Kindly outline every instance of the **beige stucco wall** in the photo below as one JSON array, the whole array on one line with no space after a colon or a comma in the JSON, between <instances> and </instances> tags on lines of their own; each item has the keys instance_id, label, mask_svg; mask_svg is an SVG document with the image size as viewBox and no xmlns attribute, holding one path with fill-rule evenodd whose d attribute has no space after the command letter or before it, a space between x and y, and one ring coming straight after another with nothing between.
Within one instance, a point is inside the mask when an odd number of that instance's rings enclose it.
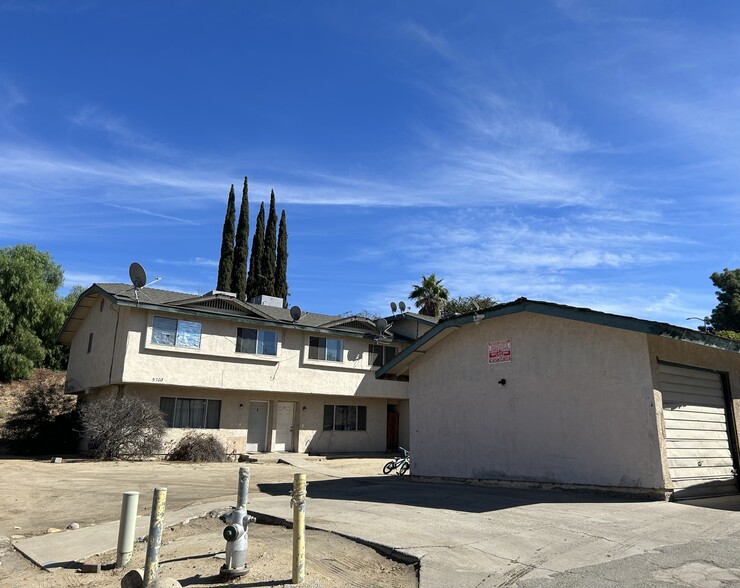
<instances>
[{"instance_id":1,"label":"beige stucco wall","mask_svg":"<svg viewBox=\"0 0 740 588\"><path fill-rule=\"evenodd\" d=\"M244 453L246 449L250 401L269 401L268 434L269 443L266 450L272 450L275 442L275 403L279 401L295 402L295 423L293 441L295 452L370 452L385 451L387 401L380 399L340 399L331 396L307 395L289 395L264 392L223 391L152 385L129 384L124 387L124 394L134 394L159 406L161 396L188 398L201 398L221 400L220 429L198 430L213 434L220 438L229 452ZM322 431L324 404L346 404L363 405L367 407L367 431ZM167 441L171 446L186 433L189 429L168 429Z\"/></svg>"},{"instance_id":2,"label":"beige stucco wall","mask_svg":"<svg viewBox=\"0 0 740 588\"><path fill-rule=\"evenodd\" d=\"M647 337L639 333L529 313L518 313L463 326L423 354L410 368L410 418L413 471L415 475L583 484L616 487L661 488L663 481ZM488 364L488 341L512 339L512 362ZM505 386L496 382L506 379Z\"/></svg>"},{"instance_id":3,"label":"beige stucco wall","mask_svg":"<svg viewBox=\"0 0 740 588\"><path fill-rule=\"evenodd\" d=\"M309 333L290 329L278 329L278 357L255 356L235 352L237 323L217 320L202 320L201 349L185 349L151 344L151 326L155 313L131 312L128 324L125 365L122 378L125 383L158 383L172 386L285 393L310 394L405 399L409 396L407 383L375 379L368 349L371 339L344 338L344 359L343 363L309 360L308 355L308 341ZM168 316L165 312L156 316Z\"/></svg>"},{"instance_id":4,"label":"beige stucco wall","mask_svg":"<svg viewBox=\"0 0 740 588\"><path fill-rule=\"evenodd\" d=\"M726 374L731 397L735 427L735 431L740 430L738 416L740 412L740 354L694 343L690 343L659 336L649 336L648 341L654 391L655 403L658 410L658 424L660 428L661 450L665 456L664 441L665 437L664 424L662 417L662 398L659 371L659 361L673 363L696 368L715 370ZM665 487L671 488L672 484L666 460L663 460L663 475L665 482ZM737 447L738 439L733 439L732 443Z\"/></svg>"},{"instance_id":5,"label":"beige stucco wall","mask_svg":"<svg viewBox=\"0 0 740 588\"><path fill-rule=\"evenodd\" d=\"M66 381L66 390L74 392L82 391L87 388L103 386L111 380L116 381L120 373L114 362L113 374L111 374L111 363L114 359L114 336L118 314L122 309L116 305L112 305L108 300L104 300L101 311L100 302L103 297L95 296L95 302L82 322L70 346L70 350ZM94 335L91 352L87 352L90 332ZM119 322L119 343L117 351L122 347L121 326Z\"/></svg>"}]
</instances>

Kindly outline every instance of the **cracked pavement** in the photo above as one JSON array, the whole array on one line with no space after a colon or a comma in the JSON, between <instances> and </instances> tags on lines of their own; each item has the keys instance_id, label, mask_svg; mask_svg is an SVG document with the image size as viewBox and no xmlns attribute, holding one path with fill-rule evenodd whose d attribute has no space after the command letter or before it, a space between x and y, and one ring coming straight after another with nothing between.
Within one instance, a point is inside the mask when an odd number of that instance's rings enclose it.
<instances>
[{"instance_id":1,"label":"cracked pavement","mask_svg":"<svg viewBox=\"0 0 740 588\"><path fill-rule=\"evenodd\" d=\"M420 559L420 584L421 588L456 587L485 588L507 586L547 588L602 585L723 587L740 585L740 496L677 503L644 502L627 497L583 493L501 488L422 482L396 476L382 477L315 479L309 483L306 524L374 544L382 545ZM250 503L251 510L291 520L290 507L283 489L266 484ZM319 475L321 465L294 463Z\"/></svg>"}]
</instances>

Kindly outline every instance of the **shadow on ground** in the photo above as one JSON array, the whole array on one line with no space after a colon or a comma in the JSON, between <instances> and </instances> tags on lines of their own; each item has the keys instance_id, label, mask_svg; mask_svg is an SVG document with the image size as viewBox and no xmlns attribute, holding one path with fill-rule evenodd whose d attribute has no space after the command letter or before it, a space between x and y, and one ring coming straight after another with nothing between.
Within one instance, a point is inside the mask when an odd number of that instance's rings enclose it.
<instances>
[{"instance_id":1,"label":"shadow on ground","mask_svg":"<svg viewBox=\"0 0 740 588\"><path fill-rule=\"evenodd\" d=\"M427 482L394 476L380 477L366 477L309 481L308 486L308 498L357 501L451 510L474 513L490 512L532 504L615 503L635 503L645 499L621 495L582 491L499 488L458 484ZM257 484L260 492L273 496L289 496L293 486L288 483Z\"/></svg>"}]
</instances>

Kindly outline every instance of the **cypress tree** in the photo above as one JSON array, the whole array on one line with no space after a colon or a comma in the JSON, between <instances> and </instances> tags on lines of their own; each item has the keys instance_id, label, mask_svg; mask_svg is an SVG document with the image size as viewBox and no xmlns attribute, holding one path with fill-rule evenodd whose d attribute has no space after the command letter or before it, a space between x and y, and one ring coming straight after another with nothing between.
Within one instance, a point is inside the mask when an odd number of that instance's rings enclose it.
<instances>
[{"instance_id":1,"label":"cypress tree","mask_svg":"<svg viewBox=\"0 0 740 588\"><path fill-rule=\"evenodd\" d=\"M251 299L263 293L259 291L260 285L260 268L264 244L265 230L265 219L264 202L261 204L257 219L253 238L246 292L247 300Z\"/></svg>"},{"instance_id":2,"label":"cypress tree","mask_svg":"<svg viewBox=\"0 0 740 588\"><path fill-rule=\"evenodd\" d=\"M269 213L265 231L264 247L262 255L261 268L261 294L265 294L274 297L276 261L277 233L277 215L275 207L275 196L273 190L271 194Z\"/></svg>"},{"instance_id":3,"label":"cypress tree","mask_svg":"<svg viewBox=\"0 0 740 588\"><path fill-rule=\"evenodd\" d=\"M232 183L228 198L227 208L222 235L221 253L219 263L217 283L216 289L222 291L231 291L234 248L235 201L234 187Z\"/></svg>"},{"instance_id":4,"label":"cypress tree","mask_svg":"<svg viewBox=\"0 0 740 588\"><path fill-rule=\"evenodd\" d=\"M248 196L248 188L247 177L245 176L239 217L237 226L236 239L233 256L233 261L234 265L232 273L231 292L236 293L239 300L244 300L246 295L247 283L248 243L249 221Z\"/></svg>"},{"instance_id":5,"label":"cypress tree","mask_svg":"<svg viewBox=\"0 0 740 588\"><path fill-rule=\"evenodd\" d=\"M288 289L287 278L287 272L288 250L287 244L288 236L285 210L281 214L278 237L276 270L274 295L283 298L285 304L287 304Z\"/></svg>"}]
</instances>

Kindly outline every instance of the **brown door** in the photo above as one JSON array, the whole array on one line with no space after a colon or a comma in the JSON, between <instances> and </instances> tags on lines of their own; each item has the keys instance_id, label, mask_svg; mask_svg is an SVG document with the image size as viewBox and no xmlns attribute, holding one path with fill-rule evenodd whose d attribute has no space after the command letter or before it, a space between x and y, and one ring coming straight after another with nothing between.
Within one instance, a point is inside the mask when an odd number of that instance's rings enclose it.
<instances>
[{"instance_id":1,"label":"brown door","mask_svg":"<svg viewBox=\"0 0 740 588\"><path fill-rule=\"evenodd\" d=\"M396 451L399 447L399 413L392 411L390 405L387 415L387 451Z\"/></svg>"}]
</instances>

